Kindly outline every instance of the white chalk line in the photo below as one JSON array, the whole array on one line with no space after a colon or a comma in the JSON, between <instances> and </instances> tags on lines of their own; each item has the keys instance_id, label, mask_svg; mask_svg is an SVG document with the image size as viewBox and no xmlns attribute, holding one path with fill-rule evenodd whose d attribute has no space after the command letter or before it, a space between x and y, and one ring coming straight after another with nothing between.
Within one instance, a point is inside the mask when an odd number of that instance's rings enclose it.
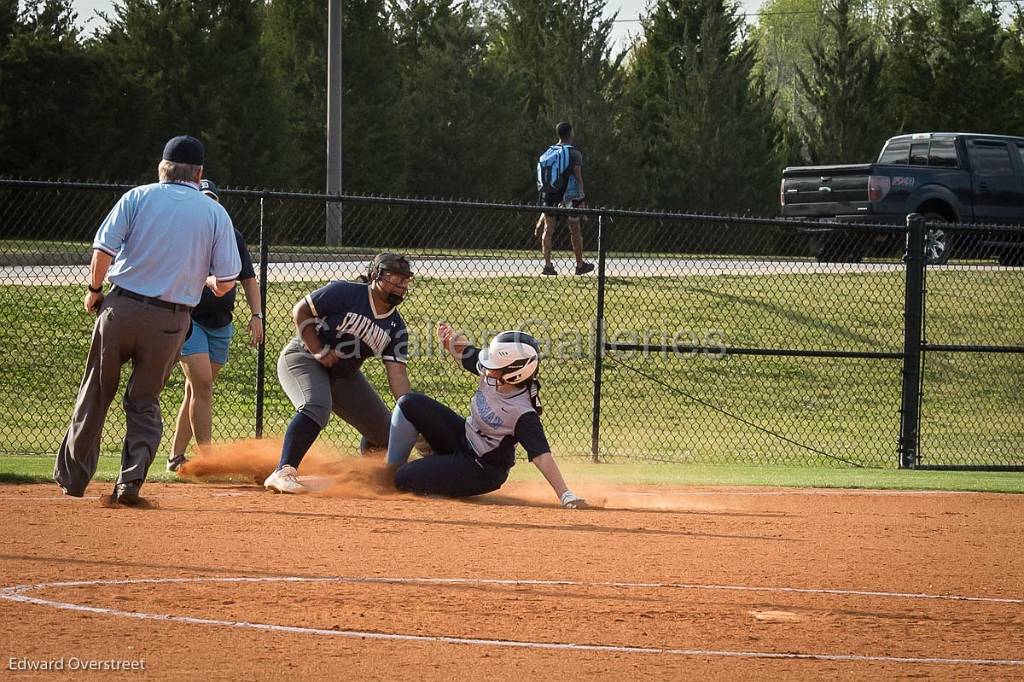
<instances>
[{"instance_id":1,"label":"white chalk line","mask_svg":"<svg viewBox=\"0 0 1024 682\"><path fill-rule=\"evenodd\" d=\"M67 501L71 502L86 501L95 501L101 499L102 496L85 496L81 497L61 496L0 496L0 502L5 501L25 501L54 502ZM150 496L146 495L146 500L173 499L194 499L194 496L181 494L159 494ZM261 495L267 494L262 490L258 491L231 493L212 493L211 497L237 497Z\"/></svg>"},{"instance_id":2,"label":"white chalk line","mask_svg":"<svg viewBox=\"0 0 1024 682\"><path fill-rule=\"evenodd\" d=\"M99 500L102 496L97 495L77 497L65 495L55 495L51 496L0 496L0 501L40 501L47 502L66 501L70 502ZM260 496L269 496L266 490L261 488L248 491L216 492L211 493L211 497L237 497ZM158 500L163 498L172 499L195 499L195 495L158 492L154 495L147 495L146 499Z\"/></svg>"},{"instance_id":3,"label":"white chalk line","mask_svg":"<svg viewBox=\"0 0 1024 682\"><path fill-rule=\"evenodd\" d=\"M683 584L643 583L592 583L569 581L480 579L464 578L399 578L377 577L308 577L282 576L278 577L207 577L91 580L16 585L0 589L0 599L65 610L139 619L202 625L209 625L283 633L394 641L429 642L511 648L617 653L655 654L701 657L776 659L988 666L1024 666L1024 660L1004 659L925 657L787 652L741 651L689 648L672 648L454 637L352 630L340 630L160 614L89 606L30 596L26 592L68 587L90 587L114 585L148 585L194 583L328 583L455 584L571 585L633 587L655 587L662 586L713 589L736 589L731 586L687 586ZM764 588L739 588L755 590Z\"/></svg>"},{"instance_id":4,"label":"white chalk line","mask_svg":"<svg viewBox=\"0 0 1024 682\"><path fill-rule=\"evenodd\" d=\"M660 589L809 594L823 594L841 596L969 602L1015 605L1024 605L1024 598L981 596L828 588L807 588L783 586L752 586L717 584L613 581L581 581L563 580L418 577L356 576L298 577L275 576L227 578L220 577L111 579L32 584L0 588L0 596L6 591L23 589L27 590L106 585L114 585L219 582L257 582L262 581L285 582L315 582L441 585L557 586L576 587L601 587L627 589Z\"/></svg>"},{"instance_id":5,"label":"white chalk line","mask_svg":"<svg viewBox=\"0 0 1024 682\"><path fill-rule=\"evenodd\" d=\"M620 490L597 493L612 498L637 496L642 497L677 497L681 498L711 496L735 497L747 496L751 497L768 496L774 497L789 496L940 496L948 495L953 496L973 494L1000 494L975 491L932 490L876 490L854 489L792 489L767 491L753 490L687 491L683 490L651 491L636 491ZM35 496L1 495L0 501L57 501L98 500L101 496L86 496L79 498L63 495ZM212 492L211 497L241 497L266 495L266 491L254 489L250 491ZM165 490L146 497L155 500L162 498L193 498L192 494L168 494Z\"/></svg>"},{"instance_id":6,"label":"white chalk line","mask_svg":"<svg viewBox=\"0 0 1024 682\"><path fill-rule=\"evenodd\" d=\"M0 501L60 501L99 500L101 496L85 496L76 498L70 496L53 496L0 496Z\"/></svg>"}]
</instances>

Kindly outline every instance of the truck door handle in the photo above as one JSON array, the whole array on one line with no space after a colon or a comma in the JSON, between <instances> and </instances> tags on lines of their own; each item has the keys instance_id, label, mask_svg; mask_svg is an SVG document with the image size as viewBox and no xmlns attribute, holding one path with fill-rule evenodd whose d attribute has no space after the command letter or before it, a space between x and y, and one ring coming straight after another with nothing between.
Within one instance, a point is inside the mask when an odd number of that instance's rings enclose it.
<instances>
[{"instance_id":1,"label":"truck door handle","mask_svg":"<svg viewBox=\"0 0 1024 682\"><path fill-rule=\"evenodd\" d=\"M985 181L983 181L979 183L979 189L983 191L988 191L989 189L988 183Z\"/></svg>"}]
</instances>

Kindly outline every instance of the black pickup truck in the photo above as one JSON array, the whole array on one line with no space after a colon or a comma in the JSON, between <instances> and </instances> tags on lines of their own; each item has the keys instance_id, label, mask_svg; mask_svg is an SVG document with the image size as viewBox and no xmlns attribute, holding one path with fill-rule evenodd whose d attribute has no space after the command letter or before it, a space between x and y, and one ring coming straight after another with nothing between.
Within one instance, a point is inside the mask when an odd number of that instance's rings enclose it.
<instances>
[{"instance_id":1,"label":"black pickup truck","mask_svg":"<svg viewBox=\"0 0 1024 682\"><path fill-rule=\"evenodd\" d=\"M1024 137L962 133L924 133L895 136L886 142L875 164L785 167L780 190L783 216L822 221L822 226L804 230L819 261L859 262L865 255L890 255L898 248L896 239L890 234L845 230L834 223L904 223L907 215L916 211L932 223L941 221L1024 225ZM928 262L942 264L951 257L996 258L1004 265L1024 265L1024 244L1019 242L1020 234L1012 231L995 231L969 235L931 229L927 240Z\"/></svg>"}]
</instances>

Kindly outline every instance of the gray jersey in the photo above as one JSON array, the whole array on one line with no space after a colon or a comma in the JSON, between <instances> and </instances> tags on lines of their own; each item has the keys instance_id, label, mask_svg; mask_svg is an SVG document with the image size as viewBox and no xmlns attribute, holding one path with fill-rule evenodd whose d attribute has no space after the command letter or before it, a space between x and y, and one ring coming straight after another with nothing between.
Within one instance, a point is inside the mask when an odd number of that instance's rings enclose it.
<instances>
[{"instance_id":1,"label":"gray jersey","mask_svg":"<svg viewBox=\"0 0 1024 682\"><path fill-rule=\"evenodd\" d=\"M514 438L516 425L522 415L528 412L536 412L527 389L514 394L504 394L499 392L497 388L488 384L484 377L480 377L478 387L472 398L470 414L466 421L466 437L476 453L482 455L498 448L506 438Z\"/></svg>"},{"instance_id":2,"label":"gray jersey","mask_svg":"<svg viewBox=\"0 0 1024 682\"><path fill-rule=\"evenodd\" d=\"M509 467L513 466L515 442L519 442L526 449L528 460L550 451L534 402L527 386L512 394L499 392L498 388L487 383L485 377L480 376L477 389L471 400L470 413L466 420L465 429L466 439L478 457ZM463 366L467 371L478 373L476 366L478 350L470 347L463 359Z\"/></svg>"}]
</instances>

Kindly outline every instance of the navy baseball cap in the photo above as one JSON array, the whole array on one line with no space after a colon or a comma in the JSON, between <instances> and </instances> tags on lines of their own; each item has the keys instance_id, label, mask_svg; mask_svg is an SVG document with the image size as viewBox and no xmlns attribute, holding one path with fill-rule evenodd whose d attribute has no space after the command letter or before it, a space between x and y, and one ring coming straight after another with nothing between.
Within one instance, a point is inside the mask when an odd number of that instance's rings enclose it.
<instances>
[{"instance_id":1,"label":"navy baseball cap","mask_svg":"<svg viewBox=\"0 0 1024 682\"><path fill-rule=\"evenodd\" d=\"M204 164L205 149L203 143L199 140L191 136L184 135L171 138L165 145L162 159L173 162L200 166Z\"/></svg>"},{"instance_id":2,"label":"navy baseball cap","mask_svg":"<svg viewBox=\"0 0 1024 682\"><path fill-rule=\"evenodd\" d=\"M219 201L219 188L214 182L208 179L204 179L200 181L200 191Z\"/></svg>"}]
</instances>

